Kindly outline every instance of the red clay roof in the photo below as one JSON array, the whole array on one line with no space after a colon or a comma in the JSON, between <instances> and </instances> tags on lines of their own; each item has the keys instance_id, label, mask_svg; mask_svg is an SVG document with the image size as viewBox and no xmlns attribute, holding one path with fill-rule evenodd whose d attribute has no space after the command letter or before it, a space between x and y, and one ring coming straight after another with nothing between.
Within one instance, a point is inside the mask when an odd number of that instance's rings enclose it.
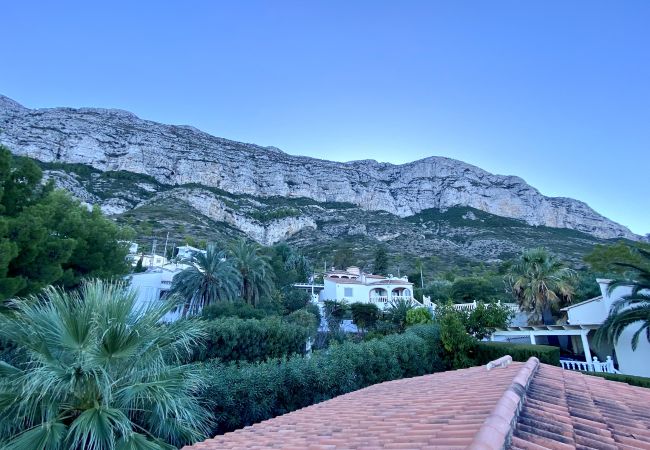
<instances>
[{"instance_id":1,"label":"red clay roof","mask_svg":"<svg viewBox=\"0 0 650 450\"><path fill-rule=\"evenodd\" d=\"M363 285L364 283L357 279L340 278L332 277L327 277L326 279L335 283L340 284L354 284Z\"/></svg>"},{"instance_id":2,"label":"red clay roof","mask_svg":"<svg viewBox=\"0 0 650 450\"><path fill-rule=\"evenodd\" d=\"M484 366L382 383L348 394L196 444L185 449L261 449L272 448L295 449L488 449L506 448L519 449L616 448L650 448L650 390L569 371L539 363L535 357L525 363L513 363L505 368L495 368L488 372Z\"/></svg>"},{"instance_id":3,"label":"red clay roof","mask_svg":"<svg viewBox=\"0 0 650 450\"><path fill-rule=\"evenodd\" d=\"M565 449L582 448L613 449L650 449L650 390L562 369L542 364L528 387L526 400L518 418L511 442L511 449Z\"/></svg>"},{"instance_id":4,"label":"red clay roof","mask_svg":"<svg viewBox=\"0 0 650 450\"><path fill-rule=\"evenodd\" d=\"M410 285L414 284L410 282L405 280L399 279L387 279L385 280L369 283L367 284L374 285L382 284L399 285L399 284L406 285Z\"/></svg>"}]
</instances>

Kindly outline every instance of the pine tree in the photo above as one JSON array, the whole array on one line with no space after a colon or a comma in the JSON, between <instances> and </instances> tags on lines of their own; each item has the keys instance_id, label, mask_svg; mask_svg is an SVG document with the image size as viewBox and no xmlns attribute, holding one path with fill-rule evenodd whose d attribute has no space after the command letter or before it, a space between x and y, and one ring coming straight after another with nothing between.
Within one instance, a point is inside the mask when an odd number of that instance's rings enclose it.
<instances>
[{"instance_id":1,"label":"pine tree","mask_svg":"<svg viewBox=\"0 0 650 450\"><path fill-rule=\"evenodd\" d=\"M381 246L377 248L375 254L375 258L373 268L374 273L379 274L385 275L388 269L389 262L387 252L385 246Z\"/></svg>"}]
</instances>

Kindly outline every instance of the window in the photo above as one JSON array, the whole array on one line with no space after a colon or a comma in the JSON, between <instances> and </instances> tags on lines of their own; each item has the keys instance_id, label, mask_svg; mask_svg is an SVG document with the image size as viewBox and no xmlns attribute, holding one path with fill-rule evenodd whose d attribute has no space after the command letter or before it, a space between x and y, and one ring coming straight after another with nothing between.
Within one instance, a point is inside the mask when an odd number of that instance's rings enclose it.
<instances>
[{"instance_id":1,"label":"window","mask_svg":"<svg viewBox=\"0 0 650 450\"><path fill-rule=\"evenodd\" d=\"M349 287L345 287L344 290L344 297L352 297L353 295L353 288Z\"/></svg>"}]
</instances>

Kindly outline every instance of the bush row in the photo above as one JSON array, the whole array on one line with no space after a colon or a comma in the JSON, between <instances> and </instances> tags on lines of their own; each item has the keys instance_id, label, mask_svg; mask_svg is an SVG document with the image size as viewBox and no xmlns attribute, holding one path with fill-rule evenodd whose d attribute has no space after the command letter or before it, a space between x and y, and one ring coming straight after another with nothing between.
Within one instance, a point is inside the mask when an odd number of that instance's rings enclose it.
<instances>
[{"instance_id":1,"label":"bush row","mask_svg":"<svg viewBox=\"0 0 650 450\"><path fill-rule=\"evenodd\" d=\"M224 362L235 361L261 361L296 354L304 354L307 339L316 331L305 326L284 321L277 317L270 317L259 320L253 319L225 318L206 322L207 338L202 346L195 351L192 361L204 361L217 358Z\"/></svg>"},{"instance_id":2,"label":"bush row","mask_svg":"<svg viewBox=\"0 0 650 450\"><path fill-rule=\"evenodd\" d=\"M542 345L518 344L499 342L477 342L475 355L477 364L485 364L506 355L511 355L514 361L520 361L524 362L533 356L537 357L541 363L560 366L560 349L557 347Z\"/></svg>"},{"instance_id":3,"label":"bush row","mask_svg":"<svg viewBox=\"0 0 650 450\"><path fill-rule=\"evenodd\" d=\"M622 382L635 386L647 388L650 388L650 378L643 377L630 375L618 374L605 373L589 372L581 372L586 375L595 376L601 377L606 379L606 380Z\"/></svg>"},{"instance_id":4,"label":"bush row","mask_svg":"<svg viewBox=\"0 0 650 450\"><path fill-rule=\"evenodd\" d=\"M206 384L203 393L206 402L214 412L215 426L211 433L216 434L239 428L380 382L441 371L445 368L439 353L441 347L437 327L433 325L419 325L410 328L407 332L356 344L348 342L315 352L310 357L296 356L259 363L226 364L219 361L204 362Z\"/></svg>"}]
</instances>

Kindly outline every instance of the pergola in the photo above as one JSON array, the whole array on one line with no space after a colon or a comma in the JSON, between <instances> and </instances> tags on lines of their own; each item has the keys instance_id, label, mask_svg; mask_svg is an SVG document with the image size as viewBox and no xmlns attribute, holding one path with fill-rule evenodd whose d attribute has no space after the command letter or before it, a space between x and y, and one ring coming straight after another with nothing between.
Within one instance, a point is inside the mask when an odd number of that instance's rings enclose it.
<instances>
[{"instance_id":1,"label":"pergola","mask_svg":"<svg viewBox=\"0 0 650 450\"><path fill-rule=\"evenodd\" d=\"M550 325L528 326L511 326L504 328L497 328L492 334L490 340L494 340L494 336L513 337L529 336L531 344L536 345L536 336L580 336L586 360L588 362L592 361L592 356L589 347L587 336L589 332L598 328L599 324L583 325L570 325Z\"/></svg>"}]
</instances>

